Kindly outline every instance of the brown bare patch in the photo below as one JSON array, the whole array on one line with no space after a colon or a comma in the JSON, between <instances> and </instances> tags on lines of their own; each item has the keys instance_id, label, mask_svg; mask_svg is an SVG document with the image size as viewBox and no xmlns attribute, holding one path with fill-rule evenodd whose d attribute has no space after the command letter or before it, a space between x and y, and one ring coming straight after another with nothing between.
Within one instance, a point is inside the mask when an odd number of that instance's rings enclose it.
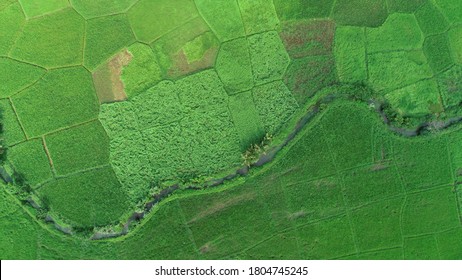
<instances>
[{"instance_id":1,"label":"brown bare patch","mask_svg":"<svg viewBox=\"0 0 462 280\"><path fill-rule=\"evenodd\" d=\"M377 163L373 165L370 169L370 171L378 171L388 169L386 168L390 167L382 163Z\"/></svg>"},{"instance_id":2,"label":"brown bare patch","mask_svg":"<svg viewBox=\"0 0 462 280\"><path fill-rule=\"evenodd\" d=\"M309 213L305 212L307 211L302 210L298 211L294 213L289 214L288 217L289 220L295 220L299 218L304 217Z\"/></svg>"},{"instance_id":3,"label":"brown bare patch","mask_svg":"<svg viewBox=\"0 0 462 280\"><path fill-rule=\"evenodd\" d=\"M189 63L187 58L183 50L181 50L177 53L173 54L171 58L173 63L172 67L168 71L168 75L173 78L177 78L183 76L202 70L213 67L218 53L218 47L214 47L205 51L203 56L200 60Z\"/></svg>"},{"instance_id":4,"label":"brown bare patch","mask_svg":"<svg viewBox=\"0 0 462 280\"><path fill-rule=\"evenodd\" d=\"M213 246L209 243L204 244L202 247L201 246L199 250L201 254L205 254L210 252L213 251Z\"/></svg>"},{"instance_id":5,"label":"brown bare patch","mask_svg":"<svg viewBox=\"0 0 462 280\"><path fill-rule=\"evenodd\" d=\"M199 213L193 218L189 221L186 223L191 224L197 221L206 217L217 213L225 209L235 205L241 202L247 201L251 200L255 198L255 193L246 193L229 199L224 201L217 202L207 208Z\"/></svg>"},{"instance_id":6,"label":"brown bare patch","mask_svg":"<svg viewBox=\"0 0 462 280\"><path fill-rule=\"evenodd\" d=\"M307 56L322 55L327 55L332 53L334 35L335 31L335 23L331 20L301 20L303 21L289 22L284 23L283 28L280 34L282 40L291 58L299 58Z\"/></svg>"},{"instance_id":7,"label":"brown bare patch","mask_svg":"<svg viewBox=\"0 0 462 280\"><path fill-rule=\"evenodd\" d=\"M127 97L121 77L123 67L128 65L132 59L132 55L125 49L116 55L110 60L106 63L97 68L93 74L93 79L97 95L100 103L106 103L110 102L126 100Z\"/></svg>"}]
</instances>

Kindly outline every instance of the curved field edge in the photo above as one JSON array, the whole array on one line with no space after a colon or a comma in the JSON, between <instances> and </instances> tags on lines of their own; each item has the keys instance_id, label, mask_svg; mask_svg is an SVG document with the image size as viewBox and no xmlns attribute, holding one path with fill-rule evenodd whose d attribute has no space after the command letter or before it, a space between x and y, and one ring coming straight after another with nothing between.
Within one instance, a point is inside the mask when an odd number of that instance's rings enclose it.
<instances>
[{"instance_id":1,"label":"curved field edge","mask_svg":"<svg viewBox=\"0 0 462 280\"><path fill-rule=\"evenodd\" d=\"M183 258L187 259L204 258L302 258L323 259L346 258L370 258L413 259L425 256L413 254L415 247L421 245L420 250L431 258L462 258L462 230L457 210L453 171L455 165L460 166L461 156L455 155L451 143L461 138L460 130L452 130L445 133L411 139L402 139L389 132L384 132L385 126L375 114L356 104L336 102L304 129L288 147L281 151L276 160L253 172L247 180L240 179L216 188L197 191L185 191L175 194L158 204L140 225L124 237L102 241L93 241L63 236L43 225L37 225L33 214L27 209L25 213L18 202L3 200L5 209L14 209L1 217L5 225L2 236L2 259L15 258L127 258L142 259ZM333 112L341 115L343 106L358 115L357 120L366 120L366 126L374 127L382 139L396 143L391 149L402 152L415 146L425 155L424 147L437 154L441 145L446 144L448 160L438 162L447 166L436 173L435 180L427 177L424 181L415 183L399 172L410 172L405 159L400 158L387 168L374 164L362 156L353 168L339 171L326 162L334 162L328 159L310 162L319 166L324 162L325 174L315 174L307 180L293 179L297 172L289 168L283 177L275 168L285 165L284 160L291 158L289 153L299 155L304 146L302 141L314 137L329 130L325 120ZM345 186L354 172L366 177L370 175L370 167L376 168L378 172L390 172L396 176L386 177L388 181L394 179L398 188L389 194L387 188L375 188L378 198L366 192L358 196L368 200L358 202ZM284 186L294 186L303 182L308 185L293 191L283 190ZM387 208L398 212L400 219L394 219L396 215L383 215ZM331 195L317 196L324 185ZM389 230L380 230L380 224L371 216L375 215ZM19 231L12 232L11 224L22 225ZM425 156L419 160L431 165L430 161ZM434 209L443 216L435 220ZM309 205L303 204L297 197L307 200ZM414 168L415 172L426 172L421 168ZM300 191L308 191L304 197ZM342 155L329 153L334 157ZM429 211L426 203L432 206ZM33 248L37 248L34 256Z\"/></svg>"}]
</instances>

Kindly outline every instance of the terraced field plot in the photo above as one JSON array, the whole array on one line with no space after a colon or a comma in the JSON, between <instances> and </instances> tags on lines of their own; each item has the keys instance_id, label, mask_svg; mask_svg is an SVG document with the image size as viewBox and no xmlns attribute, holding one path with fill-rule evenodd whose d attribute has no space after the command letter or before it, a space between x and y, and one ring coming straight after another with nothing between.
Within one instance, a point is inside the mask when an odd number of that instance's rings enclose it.
<instances>
[{"instance_id":1,"label":"terraced field plot","mask_svg":"<svg viewBox=\"0 0 462 280\"><path fill-rule=\"evenodd\" d=\"M161 0L47 1L46 5L26 0L0 1L0 94L1 122L0 259L416 259L462 259L462 129L462 77L460 28L462 7L457 0L254 1L248 0Z\"/></svg>"}]
</instances>

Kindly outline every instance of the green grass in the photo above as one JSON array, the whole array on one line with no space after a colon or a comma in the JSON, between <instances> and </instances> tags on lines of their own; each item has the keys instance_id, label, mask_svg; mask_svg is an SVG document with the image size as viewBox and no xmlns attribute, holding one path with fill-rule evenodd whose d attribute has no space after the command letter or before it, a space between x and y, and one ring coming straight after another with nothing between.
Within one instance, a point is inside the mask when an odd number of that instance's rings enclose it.
<instances>
[{"instance_id":1,"label":"green grass","mask_svg":"<svg viewBox=\"0 0 462 280\"><path fill-rule=\"evenodd\" d=\"M386 99L398 113L404 116L408 116L415 117L424 116L432 112L431 107L430 106L440 104L439 95L438 84L435 79L429 79L420 81L408 86L392 91L384 96Z\"/></svg>"},{"instance_id":2,"label":"green grass","mask_svg":"<svg viewBox=\"0 0 462 280\"><path fill-rule=\"evenodd\" d=\"M451 51L449 47L448 37L446 33L442 34L431 36L426 38L423 48L425 54L428 60L428 62L432 69L435 74L440 72L450 67L453 63L451 55Z\"/></svg>"},{"instance_id":3,"label":"green grass","mask_svg":"<svg viewBox=\"0 0 462 280\"><path fill-rule=\"evenodd\" d=\"M84 59L84 64L88 69L92 70L122 49L123 48L133 43L135 39L126 15L116 15L112 16L101 17L87 21L85 42Z\"/></svg>"},{"instance_id":4,"label":"green grass","mask_svg":"<svg viewBox=\"0 0 462 280\"><path fill-rule=\"evenodd\" d=\"M125 90L129 98L133 97L149 88L161 80L162 74L159 63L152 49L143 44L136 43L127 48L132 56L130 63L122 69L121 80L124 82Z\"/></svg>"},{"instance_id":5,"label":"green grass","mask_svg":"<svg viewBox=\"0 0 462 280\"><path fill-rule=\"evenodd\" d=\"M243 21L246 34L249 35L262 32L276 30L279 26L280 23L275 10L274 5L264 0L237 0L240 7L241 15Z\"/></svg>"},{"instance_id":6,"label":"green grass","mask_svg":"<svg viewBox=\"0 0 462 280\"><path fill-rule=\"evenodd\" d=\"M369 80L374 90L381 92L388 92L414 83L420 80L432 77L433 74L431 69L427 62L427 59L422 51L397 51L397 52L369 54L368 59Z\"/></svg>"},{"instance_id":7,"label":"green grass","mask_svg":"<svg viewBox=\"0 0 462 280\"><path fill-rule=\"evenodd\" d=\"M14 146L8 149L8 158L12 163L17 172L23 175L27 181L29 183L34 186L47 180L52 177L52 173L48 159L41 139L31 140Z\"/></svg>"},{"instance_id":8,"label":"green grass","mask_svg":"<svg viewBox=\"0 0 462 280\"><path fill-rule=\"evenodd\" d=\"M425 236L416 237L408 238L404 239L404 245L405 249L404 252L404 256L406 259L427 260L435 260L440 259L439 254L437 241L433 235L429 235Z\"/></svg>"},{"instance_id":9,"label":"green grass","mask_svg":"<svg viewBox=\"0 0 462 280\"><path fill-rule=\"evenodd\" d=\"M455 63L462 65L462 28L460 25L459 27L455 27L451 29L448 31L449 43L453 58Z\"/></svg>"},{"instance_id":10,"label":"green grass","mask_svg":"<svg viewBox=\"0 0 462 280\"><path fill-rule=\"evenodd\" d=\"M398 199L386 200L370 204L353 211L352 210L351 217L354 231L357 237L359 250L362 251L374 250L392 247L396 247L402 245L402 240L400 218L400 210L405 199L399 198ZM381 192L388 187L386 186L381 186ZM393 186L400 185L394 182L390 184Z\"/></svg>"},{"instance_id":11,"label":"green grass","mask_svg":"<svg viewBox=\"0 0 462 280\"><path fill-rule=\"evenodd\" d=\"M40 78L45 72L43 68L38 67L7 58L0 57L0 67L3 71L0 74L0 98L9 97L32 84Z\"/></svg>"},{"instance_id":12,"label":"green grass","mask_svg":"<svg viewBox=\"0 0 462 280\"><path fill-rule=\"evenodd\" d=\"M367 40L368 44L367 46L368 52L373 52L397 50L413 50L422 48L424 38L417 21L414 15L410 14L403 14L397 13L389 16L382 26L375 28L366 28Z\"/></svg>"},{"instance_id":13,"label":"green grass","mask_svg":"<svg viewBox=\"0 0 462 280\"><path fill-rule=\"evenodd\" d=\"M399 179L399 175L391 162L378 162L372 165L350 171L345 172L343 179L345 185L348 186L345 190L345 197L347 202L350 207L357 207L372 202L386 199L391 197L403 195L403 187Z\"/></svg>"},{"instance_id":14,"label":"green grass","mask_svg":"<svg viewBox=\"0 0 462 280\"><path fill-rule=\"evenodd\" d=\"M296 225L301 225L321 219L325 219L332 216L346 213L345 212L345 206L343 201L343 197L341 183L336 177L329 177L312 181L303 181L306 180L310 180L311 178L307 176L299 176L299 181L293 179L297 178L291 178L290 182L285 182L286 180L282 179L279 183L284 192L287 205L284 214L285 219L291 221Z\"/></svg>"},{"instance_id":15,"label":"green grass","mask_svg":"<svg viewBox=\"0 0 462 280\"><path fill-rule=\"evenodd\" d=\"M100 0L96 1L92 0L70 0L70 2L75 9L86 18L90 18L107 15L116 14L125 11L130 7L138 1L136 0Z\"/></svg>"},{"instance_id":16,"label":"green grass","mask_svg":"<svg viewBox=\"0 0 462 280\"><path fill-rule=\"evenodd\" d=\"M274 0L274 5L278 16L281 21L302 19L315 18L325 18L329 17L334 1L335 0L327 0L323 1L313 0L306 0L302 1L298 0Z\"/></svg>"},{"instance_id":17,"label":"green grass","mask_svg":"<svg viewBox=\"0 0 462 280\"><path fill-rule=\"evenodd\" d=\"M286 50L291 58L300 58L305 56L322 55L328 55L332 53L333 43L335 31L335 22L331 20L304 20L302 21L288 22L283 24L280 34Z\"/></svg>"},{"instance_id":18,"label":"green grass","mask_svg":"<svg viewBox=\"0 0 462 280\"><path fill-rule=\"evenodd\" d=\"M381 26L386 19L388 15L387 8L385 0L336 0L335 4L331 15L336 22L340 25L364 26L373 27Z\"/></svg>"},{"instance_id":19,"label":"green grass","mask_svg":"<svg viewBox=\"0 0 462 280\"><path fill-rule=\"evenodd\" d=\"M208 70L179 80L174 83L165 81L138 95L128 102L117 104L110 104L102 106L100 119L110 135L111 159L115 171L123 186L130 195L132 201L137 202L146 196L151 183L159 187L175 183L184 183L193 178L212 175L233 168L241 163L241 156L239 139L228 108L228 97L219 78L213 70ZM193 141L196 145L191 145L189 141Z\"/></svg>"},{"instance_id":20,"label":"green grass","mask_svg":"<svg viewBox=\"0 0 462 280\"><path fill-rule=\"evenodd\" d=\"M280 37L279 37L277 32L267 32L258 34L248 37L248 39L250 50L250 55L254 80L256 84L260 84L282 79L283 76L289 64L290 60Z\"/></svg>"},{"instance_id":21,"label":"green grass","mask_svg":"<svg viewBox=\"0 0 462 280\"><path fill-rule=\"evenodd\" d=\"M451 171L449 167L449 158L445 139L440 137L431 138L417 139L410 141L396 140L394 144L394 151L397 167L400 174L408 191L418 191L445 184L451 184Z\"/></svg>"},{"instance_id":22,"label":"green grass","mask_svg":"<svg viewBox=\"0 0 462 280\"><path fill-rule=\"evenodd\" d=\"M333 56L313 56L297 59L293 59L285 74L284 81L300 105L304 104L320 90L323 88L336 84L338 79L336 74L334 60Z\"/></svg>"},{"instance_id":23,"label":"green grass","mask_svg":"<svg viewBox=\"0 0 462 280\"><path fill-rule=\"evenodd\" d=\"M65 130L49 135L45 137L46 143L52 159L54 167L58 175L63 175L85 169L109 163L109 139L105 131L99 122L95 121L87 124Z\"/></svg>"},{"instance_id":24,"label":"green grass","mask_svg":"<svg viewBox=\"0 0 462 280\"><path fill-rule=\"evenodd\" d=\"M389 12L398 13L412 13L414 12L428 0L408 0L404 1L400 0L386 0Z\"/></svg>"},{"instance_id":25,"label":"green grass","mask_svg":"<svg viewBox=\"0 0 462 280\"><path fill-rule=\"evenodd\" d=\"M45 198L49 201L51 213L67 221L76 226L85 227L100 226L115 222L124 214L127 204L126 194L123 191L112 169L113 168L104 168L73 175L53 181L45 185L38 191L40 196Z\"/></svg>"},{"instance_id":26,"label":"green grass","mask_svg":"<svg viewBox=\"0 0 462 280\"><path fill-rule=\"evenodd\" d=\"M456 199L451 186L441 188L407 195L406 203L403 212L402 222L404 235L420 235L443 231L460 227L460 222L457 210ZM434 213L438 213L437 217Z\"/></svg>"},{"instance_id":27,"label":"green grass","mask_svg":"<svg viewBox=\"0 0 462 280\"><path fill-rule=\"evenodd\" d=\"M244 26L240 14L240 10L237 1L219 0L194 0L198 10L201 15L209 25L220 41L227 41L245 36Z\"/></svg>"},{"instance_id":28,"label":"green grass","mask_svg":"<svg viewBox=\"0 0 462 280\"><path fill-rule=\"evenodd\" d=\"M35 188L35 192L51 205L50 215L59 221L86 230L68 237L41 220L42 213L20 201L26 195L16 196L17 188L0 183L0 258L61 259L396 259L459 259L462 248L460 214L462 187L454 183L462 178L461 130L453 127L441 134L433 130L412 139L391 133L372 106L363 102L372 96L388 103L398 114L394 122L405 116L402 125L454 116L460 104L460 4L449 0L352 0L291 0L287 1L241 0L153 0L49 1L37 6L38 1L0 0L0 107L2 111L2 144L8 148L5 170L18 169ZM280 151L273 162L251 169L247 176L205 190L180 190L153 208L141 222L131 226L128 236L92 242L84 234L112 223L118 229L133 210L140 211L147 198L172 184L195 185L233 173L243 165L242 152L270 131L275 145L284 140L308 105L316 104L317 93L328 97L330 93L342 95L337 101L319 106L320 113ZM124 89L128 100L98 105L98 97L109 103L124 98Z\"/></svg>"},{"instance_id":29,"label":"green grass","mask_svg":"<svg viewBox=\"0 0 462 280\"><path fill-rule=\"evenodd\" d=\"M17 3L7 7L4 9L0 10L0 55L7 55L10 49L14 44L14 42L25 21L25 18L19 3Z\"/></svg>"},{"instance_id":30,"label":"green grass","mask_svg":"<svg viewBox=\"0 0 462 280\"><path fill-rule=\"evenodd\" d=\"M335 43L334 48L335 60L338 77L341 82L348 83L363 81L367 79L366 58L366 41L364 28L358 27L349 27L351 26L343 27L340 26L336 28L335 37Z\"/></svg>"},{"instance_id":31,"label":"green grass","mask_svg":"<svg viewBox=\"0 0 462 280\"><path fill-rule=\"evenodd\" d=\"M30 18L39 16L57 11L65 8L69 6L69 1L63 0L49 0L45 2L38 0L19 0L20 3L27 17Z\"/></svg>"},{"instance_id":32,"label":"green grass","mask_svg":"<svg viewBox=\"0 0 462 280\"><path fill-rule=\"evenodd\" d=\"M25 136L23 131L16 116L10 103L8 99L0 100L0 111L2 115L3 120L2 125L3 131L2 136L7 146L12 145L25 140Z\"/></svg>"},{"instance_id":33,"label":"green grass","mask_svg":"<svg viewBox=\"0 0 462 280\"><path fill-rule=\"evenodd\" d=\"M365 108L355 104L340 105L336 110L329 110L323 117L323 122L322 129L325 136L325 143L329 146L330 152L338 171L348 169L353 167L372 163L372 150L371 141L372 131L377 122L373 117L372 113L367 111Z\"/></svg>"},{"instance_id":34,"label":"green grass","mask_svg":"<svg viewBox=\"0 0 462 280\"><path fill-rule=\"evenodd\" d=\"M251 144L256 144L260 142L263 138L265 134L264 130L254 103L252 93L251 91L246 91L229 97L229 108L232 116L233 122L239 135L240 141L241 150L243 152L249 148Z\"/></svg>"},{"instance_id":35,"label":"green grass","mask_svg":"<svg viewBox=\"0 0 462 280\"><path fill-rule=\"evenodd\" d=\"M167 78L177 79L196 72L213 67L219 46L219 41L210 29L206 22L200 17L196 17L183 25L176 28L151 44L151 46L158 59L162 69L164 71Z\"/></svg>"},{"instance_id":36,"label":"green grass","mask_svg":"<svg viewBox=\"0 0 462 280\"><path fill-rule=\"evenodd\" d=\"M79 14L72 9L68 8L61 11L48 15L34 19L29 20L25 25L24 29L13 48L11 54L12 57L45 67L49 68L63 66L79 65L82 61L83 44L85 25L85 21Z\"/></svg>"},{"instance_id":37,"label":"green grass","mask_svg":"<svg viewBox=\"0 0 462 280\"><path fill-rule=\"evenodd\" d=\"M415 13L416 18L423 33L427 36L432 35L439 34L447 30L449 24L444 16L441 12L433 3L433 1L428 1L418 9Z\"/></svg>"},{"instance_id":38,"label":"green grass","mask_svg":"<svg viewBox=\"0 0 462 280\"><path fill-rule=\"evenodd\" d=\"M341 216L330 219L319 221L319 222L307 225L298 229L300 249L303 253L304 258L309 259L328 259L337 258L342 256L351 254L355 252L355 246L353 237L351 232L350 225L345 216Z\"/></svg>"},{"instance_id":39,"label":"green grass","mask_svg":"<svg viewBox=\"0 0 462 280\"><path fill-rule=\"evenodd\" d=\"M253 88L253 97L258 113L267 133L274 135L290 118L298 107L296 100L286 86L280 81L270 83Z\"/></svg>"},{"instance_id":40,"label":"green grass","mask_svg":"<svg viewBox=\"0 0 462 280\"><path fill-rule=\"evenodd\" d=\"M441 9L443 14L445 15L449 22L450 23L461 23L462 21L462 16L460 12L461 10L462 12L462 2L453 0L435 0L436 5Z\"/></svg>"},{"instance_id":41,"label":"green grass","mask_svg":"<svg viewBox=\"0 0 462 280\"><path fill-rule=\"evenodd\" d=\"M436 258L434 242L438 242L439 256L444 259L460 259L462 233L451 186L407 194L401 223L405 242L401 245L399 214L403 201L402 197L381 200L350 210L350 219L344 214L343 191L349 189L352 183L336 179L331 152L325 146L326 138L333 137L321 129L332 121L333 116L344 118L356 113L357 117L349 118L348 128L370 127L381 131L366 109L360 109L357 104L346 103L342 106L329 106L324 114L302 131L300 135L275 162L259 173L226 188L183 192L181 196L175 195L154 209L155 213L149 215L139 227L123 238L98 242L56 234L35 225L35 220L26 214L12 198L5 197L3 186L1 192L0 208L13 215L1 217L2 249L0 255L2 259L18 258L111 259L196 259L236 258L253 259L265 258L284 259L300 258L305 259L367 259ZM108 196L103 192L88 191L85 187L91 177L79 175L47 185L41 191L56 194L52 212L56 214L58 205L68 208L69 218L75 213L76 219L92 219L94 213L114 213L108 220L118 220L114 206L99 202L85 208L87 200L93 201ZM431 153L442 149L438 146L430 146L425 151L414 139L395 140L395 151L398 156L412 147L433 158L436 163L445 162ZM387 193L389 187L397 188L395 180L389 180L391 175L384 175L383 180L390 183L372 186L380 193ZM92 197L82 201L71 198L79 191ZM428 172L429 168L415 165L414 171ZM382 138L397 139L388 132L384 131ZM78 200L78 212L69 210ZM331 145L334 152L346 147ZM77 181L79 188L67 189ZM434 179L438 181L439 173L432 172ZM452 131L450 135L459 135L461 131ZM364 172L368 168L360 167L357 172ZM117 106L121 105L116 103L102 106ZM457 141L451 149L458 149ZM109 168L102 173L111 174ZM67 206L60 205L64 201L68 202ZM371 141L362 144L365 148ZM83 217L82 213L93 213ZM112 193L110 197L119 197ZM94 224L94 219L87 224Z\"/></svg>"},{"instance_id":42,"label":"green grass","mask_svg":"<svg viewBox=\"0 0 462 280\"><path fill-rule=\"evenodd\" d=\"M178 0L174 2L167 0L139 0L128 12L128 17L136 37L140 41L146 43L150 43L178 27L186 23L190 20L198 16L198 13L193 0Z\"/></svg>"},{"instance_id":43,"label":"green grass","mask_svg":"<svg viewBox=\"0 0 462 280\"><path fill-rule=\"evenodd\" d=\"M453 230L437 234L436 233L436 238L438 246L441 259L448 260L460 260L462 257L462 228L458 228Z\"/></svg>"},{"instance_id":44,"label":"green grass","mask_svg":"<svg viewBox=\"0 0 462 280\"><path fill-rule=\"evenodd\" d=\"M90 74L83 67L73 67L49 71L38 83L17 95L12 98L15 107L28 136L33 137L42 135L52 131L94 119L98 113L98 103Z\"/></svg>"},{"instance_id":45,"label":"green grass","mask_svg":"<svg viewBox=\"0 0 462 280\"><path fill-rule=\"evenodd\" d=\"M437 78L439 87L442 97L445 106L449 107L453 106L457 106L461 103L462 99L462 66L455 66L437 76Z\"/></svg>"},{"instance_id":46,"label":"green grass","mask_svg":"<svg viewBox=\"0 0 462 280\"><path fill-rule=\"evenodd\" d=\"M244 38L240 38L222 44L216 62L216 70L220 78L223 82L228 93L232 94L233 93L245 91L251 89L253 85L252 67L250 58L248 41Z\"/></svg>"}]
</instances>

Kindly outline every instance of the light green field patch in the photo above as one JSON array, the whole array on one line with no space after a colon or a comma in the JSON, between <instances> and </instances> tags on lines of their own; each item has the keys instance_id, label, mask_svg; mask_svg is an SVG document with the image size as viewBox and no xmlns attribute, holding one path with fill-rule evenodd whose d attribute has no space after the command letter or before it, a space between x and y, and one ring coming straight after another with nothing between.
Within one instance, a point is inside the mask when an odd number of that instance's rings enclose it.
<instances>
[{"instance_id":1,"label":"light green field patch","mask_svg":"<svg viewBox=\"0 0 462 280\"><path fill-rule=\"evenodd\" d=\"M72 225L84 227L103 226L117 221L124 213L127 206L126 194L123 191L111 167L86 172L59 179L47 184L39 190L39 195L49 201L51 213L63 218Z\"/></svg>"},{"instance_id":2,"label":"light green field patch","mask_svg":"<svg viewBox=\"0 0 462 280\"><path fill-rule=\"evenodd\" d=\"M44 69L30 64L24 63L14 60L8 58L0 57L0 69L3 69L0 73L0 98L8 97L24 88L38 80L45 73Z\"/></svg>"},{"instance_id":3,"label":"light green field patch","mask_svg":"<svg viewBox=\"0 0 462 280\"><path fill-rule=\"evenodd\" d=\"M395 110L396 109L401 115L408 116L422 116L431 113L430 106L439 103L438 95L439 97L438 85L435 79L430 79L428 80L424 80L402 88L398 89L387 94L385 96Z\"/></svg>"},{"instance_id":4,"label":"light green field patch","mask_svg":"<svg viewBox=\"0 0 462 280\"><path fill-rule=\"evenodd\" d=\"M317 0L273 0L274 5L278 16L281 21L302 19L313 18L325 18L329 17L334 1L335 0L325 0L321 1Z\"/></svg>"},{"instance_id":5,"label":"light green field patch","mask_svg":"<svg viewBox=\"0 0 462 280\"><path fill-rule=\"evenodd\" d=\"M433 1L426 1L426 3L417 10L415 14L420 27L423 32L426 36L438 34L444 32L448 28L449 24L447 20L440 10L435 6Z\"/></svg>"},{"instance_id":6,"label":"light green field patch","mask_svg":"<svg viewBox=\"0 0 462 280\"><path fill-rule=\"evenodd\" d=\"M454 27L448 31L449 43L453 58L455 63L462 65L462 26L456 26L458 27Z\"/></svg>"},{"instance_id":7,"label":"light green field patch","mask_svg":"<svg viewBox=\"0 0 462 280\"><path fill-rule=\"evenodd\" d=\"M198 13L193 0L178 0L174 1L168 0L139 0L128 12L128 17L136 37L140 41L146 43L150 43L190 20L198 16Z\"/></svg>"},{"instance_id":8,"label":"light green field patch","mask_svg":"<svg viewBox=\"0 0 462 280\"><path fill-rule=\"evenodd\" d=\"M162 76L162 73L157 59L151 48L143 44L136 43L127 48L132 56L130 63L122 69L122 73L121 78L125 86L125 91L128 97L131 98L146 90L161 80Z\"/></svg>"},{"instance_id":9,"label":"light green field patch","mask_svg":"<svg viewBox=\"0 0 462 280\"><path fill-rule=\"evenodd\" d=\"M203 34L186 43L182 49L186 57L188 63L190 64L201 60L209 49L213 47L218 48L218 43L215 36L211 32L207 32Z\"/></svg>"},{"instance_id":10,"label":"light green field patch","mask_svg":"<svg viewBox=\"0 0 462 280\"><path fill-rule=\"evenodd\" d=\"M19 0L24 11L24 12L28 18L39 16L57 11L65 8L69 6L69 1L65 0L45 0L47 1L39 0Z\"/></svg>"},{"instance_id":11,"label":"light green field patch","mask_svg":"<svg viewBox=\"0 0 462 280\"><path fill-rule=\"evenodd\" d=\"M22 29L22 27L25 22L25 18L19 3L14 4L9 6L3 10L0 10L0 55L7 55L11 47L14 45L16 37L20 34L17 33Z\"/></svg>"},{"instance_id":12,"label":"light green field patch","mask_svg":"<svg viewBox=\"0 0 462 280\"><path fill-rule=\"evenodd\" d=\"M255 87L253 90L253 96L256 108L260 116L260 119L265 128L266 132L274 135L290 118L298 107L298 103L289 90L282 81L276 81L274 82Z\"/></svg>"},{"instance_id":13,"label":"light green field patch","mask_svg":"<svg viewBox=\"0 0 462 280\"><path fill-rule=\"evenodd\" d=\"M133 43L135 39L126 15L118 15L101 17L87 21L85 41L84 64L88 69L92 70L99 65L115 54L123 48Z\"/></svg>"},{"instance_id":14,"label":"light green field patch","mask_svg":"<svg viewBox=\"0 0 462 280\"><path fill-rule=\"evenodd\" d=\"M58 132L45 137L46 142L55 170L58 175L64 175L81 170L110 163L109 162L109 139L104 129L98 120L90 123Z\"/></svg>"},{"instance_id":15,"label":"light green field patch","mask_svg":"<svg viewBox=\"0 0 462 280\"><path fill-rule=\"evenodd\" d=\"M82 62L83 42L85 23L84 19L76 12L73 9L69 8L53 14L30 20L26 24L22 33L11 52L11 57L49 68L64 66L78 65Z\"/></svg>"},{"instance_id":16,"label":"light green field patch","mask_svg":"<svg viewBox=\"0 0 462 280\"><path fill-rule=\"evenodd\" d=\"M246 34L249 35L262 32L276 30L279 26L279 20L277 16L276 12L272 3L265 0L237 0L239 4L244 25Z\"/></svg>"},{"instance_id":17,"label":"light green field patch","mask_svg":"<svg viewBox=\"0 0 462 280\"><path fill-rule=\"evenodd\" d=\"M4 139L6 145L8 146L25 140L25 136L23 131L18 120L10 103L8 99L2 99L0 102L0 111L2 118L2 125L3 131L2 136Z\"/></svg>"},{"instance_id":18,"label":"light green field patch","mask_svg":"<svg viewBox=\"0 0 462 280\"><path fill-rule=\"evenodd\" d=\"M200 17L196 17L168 33L152 43L151 46L159 61L162 70L165 74L167 78L176 79L203 70L214 67L219 45L219 41L210 29L205 21Z\"/></svg>"},{"instance_id":19,"label":"light green field patch","mask_svg":"<svg viewBox=\"0 0 462 280\"><path fill-rule=\"evenodd\" d=\"M250 57L248 41L244 38L240 38L222 44L217 57L216 66L217 73L224 84L226 89L230 94L245 91L251 89L253 85L252 67Z\"/></svg>"},{"instance_id":20,"label":"light green field patch","mask_svg":"<svg viewBox=\"0 0 462 280\"><path fill-rule=\"evenodd\" d=\"M52 177L52 172L50 167L50 163L47 156L41 139L35 139L37 140L32 140L16 145L8 149L8 158L12 163L16 171L24 176L27 182L34 186L47 180Z\"/></svg>"},{"instance_id":21,"label":"light green field patch","mask_svg":"<svg viewBox=\"0 0 462 280\"><path fill-rule=\"evenodd\" d=\"M395 50L412 50L421 48L424 40L420 28L414 15L410 14L403 14L397 13L389 16L382 26L375 28L366 28L367 32L368 52L388 51Z\"/></svg>"},{"instance_id":22,"label":"light green field patch","mask_svg":"<svg viewBox=\"0 0 462 280\"><path fill-rule=\"evenodd\" d=\"M427 62L427 59L422 51L396 51L398 52L377 53L371 54L368 56L369 81L374 89L379 92L386 92L412 84L423 79L432 77L433 73Z\"/></svg>"},{"instance_id":23,"label":"light green field patch","mask_svg":"<svg viewBox=\"0 0 462 280\"><path fill-rule=\"evenodd\" d=\"M201 15L209 25L220 41L227 41L245 36L245 32L240 13L239 7L237 1L221 0L195 0L195 3Z\"/></svg>"},{"instance_id":24,"label":"light green field patch","mask_svg":"<svg viewBox=\"0 0 462 280\"><path fill-rule=\"evenodd\" d=\"M180 104L178 94L178 90L172 82L168 81L163 81L139 95L134 97L131 101L133 108L136 108L135 113L138 117L138 123L141 128L149 128L163 125L179 121L183 116L183 110Z\"/></svg>"},{"instance_id":25,"label":"light green field patch","mask_svg":"<svg viewBox=\"0 0 462 280\"><path fill-rule=\"evenodd\" d=\"M248 39L250 50L250 55L254 80L256 84L260 84L277 80L282 79L285 72L290 62L289 56L285 49L282 41L277 32L273 31L274 32L266 32L248 37Z\"/></svg>"},{"instance_id":26,"label":"light green field patch","mask_svg":"<svg viewBox=\"0 0 462 280\"><path fill-rule=\"evenodd\" d=\"M342 82L349 83L367 80L366 57L365 35L364 28L360 27L349 27L351 26L344 27L340 26L336 28L334 50L337 73L340 81Z\"/></svg>"},{"instance_id":27,"label":"light green field patch","mask_svg":"<svg viewBox=\"0 0 462 280\"><path fill-rule=\"evenodd\" d=\"M2 10L9 6L18 0L0 0L0 10Z\"/></svg>"},{"instance_id":28,"label":"light green field patch","mask_svg":"<svg viewBox=\"0 0 462 280\"><path fill-rule=\"evenodd\" d=\"M88 121L96 118L98 114L98 102L93 85L91 75L82 67L73 67L49 71L38 83L17 95L12 98L15 107L28 136L33 137L42 135L51 131Z\"/></svg>"},{"instance_id":29,"label":"light green field patch","mask_svg":"<svg viewBox=\"0 0 462 280\"><path fill-rule=\"evenodd\" d=\"M455 23L461 23L462 21L462 1L452 0L435 0L436 4L442 11L450 23L454 24Z\"/></svg>"},{"instance_id":30,"label":"light green field patch","mask_svg":"<svg viewBox=\"0 0 462 280\"><path fill-rule=\"evenodd\" d=\"M75 9L87 19L99 16L103 16L108 15L120 13L126 11L130 7L138 1L136 0L96 0L98 1L92 0L70 0L70 2Z\"/></svg>"},{"instance_id":31,"label":"light green field patch","mask_svg":"<svg viewBox=\"0 0 462 280\"><path fill-rule=\"evenodd\" d=\"M239 135L240 139L241 146L241 150L244 151L249 148L251 144L256 144L260 142L264 136L265 133L262 125L259 120L259 116L256 110L251 91L246 91L229 97L229 106L234 124Z\"/></svg>"}]
</instances>

